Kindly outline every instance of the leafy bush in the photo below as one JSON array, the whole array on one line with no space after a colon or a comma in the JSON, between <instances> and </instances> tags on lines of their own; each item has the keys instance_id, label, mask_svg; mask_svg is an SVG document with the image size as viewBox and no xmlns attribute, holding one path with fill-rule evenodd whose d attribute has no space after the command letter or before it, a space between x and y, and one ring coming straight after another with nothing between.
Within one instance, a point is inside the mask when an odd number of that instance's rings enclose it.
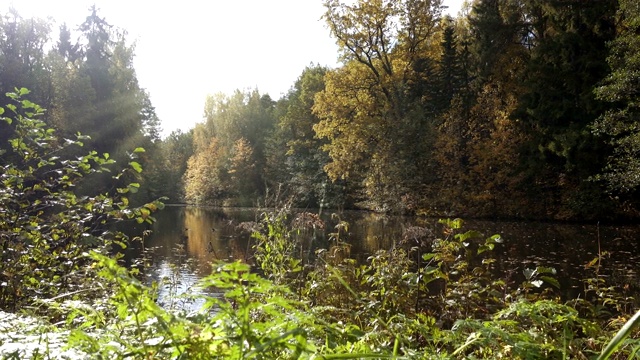
<instances>
[{"instance_id":1,"label":"leafy bush","mask_svg":"<svg viewBox=\"0 0 640 360\"><path fill-rule=\"evenodd\" d=\"M327 324L316 318L305 303L293 300L289 289L251 272L249 265L238 262L227 264L215 264L212 273L197 283L199 287L216 289L221 295L193 295L205 301L203 307L196 313L171 312L158 306L154 300L155 290L140 283L132 273L118 265L115 260L93 252L101 285L112 290L105 307L80 307L70 312L69 322L83 324L69 335L69 346L98 358L120 358L149 359L153 358L190 359L285 359L309 358L328 359L334 358L351 359L366 357L387 357L388 350L373 351L366 341L350 342L339 334L354 333L351 325ZM343 340L336 343L329 338Z\"/></svg>"},{"instance_id":2,"label":"leafy bush","mask_svg":"<svg viewBox=\"0 0 640 360\"><path fill-rule=\"evenodd\" d=\"M463 343L453 352L465 358L473 357L484 358L546 359L575 357L580 358L595 351L592 339L601 331L595 322L583 319L573 307L550 300L540 300L533 302L523 299L519 299L508 307L494 314L490 320L484 321L473 319L458 320L454 326L452 333L454 338L459 335L458 344Z\"/></svg>"},{"instance_id":3,"label":"leafy bush","mask_svg":"<svg viewBox=\"0 0 640 360\"><path fill-rule=\"evenodd\" d=\"M8 112L12 116L1 116L0 120L9 124L13 135L0 161L0 309L18 309L26 302L65 294L78 295L88 291L82 287L88 275L83 265L90 261L86 255L88 250L93 249L108 253L114 245L125 246L128 239L121 233L110 230L114 222L125 219L135 219L139 222L152 221L151 212L163 206L159 201L136 208L129 208L128 194L138 190L140 184L126 180L141 171L141 167L135 160L137 153L145 150L139 148L132 153L129 166L114 176L113 185L124 184L114 188L114 194L78 194L76 188L84 182L91 181L91 175L108 171L114 162L108 154L97 154L94 150L81 157L70 157L69 147L83 145L82 141L87 138L78 134L75 140L57 138L52 130L41 119L45 111L40 106L22 98L30 92L23 88L7 95L15 102L0 109L0 116Z\"/></svg>"},{"instance_id":4,"label":"leafy bush","mask_svg":"<svg viewBox=\"0 0 640 360\"><path fill-rule=\"evenodd\" d=\"M299 280L298 274L302 269L302 262L298 253L299 246L294 235L294 231L288 227L287 220L287 211L283 210L276 212L264 213L262 220L262 229L265 231L253 231L252 236L257 242L254 247L256 260L264 275L278 284L284 284L292 280Z\"/></svg>"}]
</instances>

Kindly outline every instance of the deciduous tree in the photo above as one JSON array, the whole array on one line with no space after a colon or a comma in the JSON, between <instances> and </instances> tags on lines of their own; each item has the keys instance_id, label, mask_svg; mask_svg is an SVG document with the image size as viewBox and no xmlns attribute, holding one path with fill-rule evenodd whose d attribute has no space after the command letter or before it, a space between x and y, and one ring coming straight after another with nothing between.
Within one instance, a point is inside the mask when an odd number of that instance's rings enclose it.
<instances>
[{"instance_id":1,"label":"deciduous tree","mask_svg":"<svg viewBox=\"0 0 640 360\"><path fill-rule=\"evenodd\" d=\"M335 0L329 0L324 2L326 9L325 18L340 48L344 66L326 75L326 89L317 96L314 112L321 120L314 128L319 136L330 141L324 147L333 161L324 168L333 180L351 178L362 185L364 197L369 201L368 207L388 210L402 206L400 200L409 190L409 184L419 181L421 165L419 159L424 156L422 141L416 142L414 135L425 133L424 117L415 113L417 105L408 98L407 91L415 78L415 64L425 58L425 54L434 46L433 38L439 22L441 1L357 1L351 5ZM421 156L415 157L417 148Z\"/></svg>"},{"instance_id":2,"label":"deciduous tree","mask_svg":"<svg viewBox=\"0 0 640 360\"><path fill-rule=\"evenodd\" d=\"M635 0L619 0L620 7L617 13L617 34L610 47L608 62L611 68L611 72L596 91L597 97L612 104L613 108L602 115L595 121L592 128L595 133L604 137L609 140L614 149L603 172L599 177L605 180L612 191L627 192L635 191L640 183L640 130L638 126L640 118L640 51L640 8Z\"/></svg>"}]
</instances>

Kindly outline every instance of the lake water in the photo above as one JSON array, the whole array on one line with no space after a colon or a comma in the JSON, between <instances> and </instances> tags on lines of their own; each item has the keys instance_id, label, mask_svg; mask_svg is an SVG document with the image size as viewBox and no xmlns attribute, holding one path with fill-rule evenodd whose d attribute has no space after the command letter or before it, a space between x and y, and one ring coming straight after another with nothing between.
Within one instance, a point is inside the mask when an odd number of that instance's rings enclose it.
<instances>
[{"instance_id":1,"label":"lake water","mask_svg":"<svg viewBox=\"0 0 640 360\"><path fill-rule=\"evenodd\" d=\"M554 267L557 271L556 279L561 283L560 295L567 298L579 296L583 286L582 279L594 273L584 266L598 255L599 249L604 254L601 274L620 287L626 289L627 295L640 295L639 263L640 259L640 226L607 226L530 222L505 222L465 220L464 230L478 230L488 237L499 233L505 241L494 248L493 255L496 260L496 276L507 276L516 285L524 280L523 272L525 268L533 269L537 266ZM252 241L247 228L262 217L262 212L256 209L183 207L168 206L155 215L157 221L151 228L152 234L144 238L144 244L135 242L126 256L130 260L140 257L143 248L151 255L147 257L149 267L145 271L150 280L165 280L174 285L161 287L160 300L166 306L180 305L195 308L199 304L174 304L175 298L170 295L199 291L194 286L197 280L210 272L212 262L221 260L228 261L240 260L252 263L251 251ZM322 217L326 224L325 230L314 234L312 248L329 247L329 233L335 232L335 225L344 220L349 224L347 233L341 235L341 240L351 244L351 256L363 261L378 250L392 248L402 239L405 229L414 226L425 227L441 238L443 229L437 223L437 219L393 216L357 211L347 211L331 217L332 211L325 211Z\"/></svg>"}]
</instances>

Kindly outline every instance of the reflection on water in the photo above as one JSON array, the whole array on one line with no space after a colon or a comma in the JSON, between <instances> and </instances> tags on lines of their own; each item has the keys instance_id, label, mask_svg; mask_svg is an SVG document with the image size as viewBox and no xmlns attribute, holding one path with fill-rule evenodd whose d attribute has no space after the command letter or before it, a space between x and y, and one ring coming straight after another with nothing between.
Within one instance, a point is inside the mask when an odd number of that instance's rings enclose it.
<instances>
[{"instance_id":1,"label":"reflection on water","mask_svg":"<svg viewBox=\"0 0 640 360\"><path fill-rule=\"evenodd\" d=\"M187 250L190 256L205 259L209 262L215 260L233 261L238 260L246 260L249 233L239 228L241 223L255 220L253 211L249 210L243 211L235 211L231 213L220 210L197 208L184 208L184 228L187 245Z\"/></svg>"},{"instance_id":2,"label":"reflection on water","mask_svg":"<svg viewBox=\"0 0 640 360\"><path fill-rule=\"evenodd\" d=\"M524 269L539 266L554 266L558 272L557 278L562 285L562 293L566 296L577 296L582 286L580 280L592 274L591 270L585 270L585 265L598 255L598 238L603 254L603 274L621 284L628 284L630 291L637 292L640 287L636 265L640 259L639 239L640 226L606 226L561 224L533 222L509 222L467 221L464 230L479 230L487 236L499 233L505 241L494 249L496 272L501 275L512 274L511 282L516 285L524 280L522 273ZM176 286L163 288L160 296L166 303L169 294L199 292L192 285L200 278L210 273L212 262L238 260L252 263L250 228L262 215L255 209L230 209L183 207L168 207L157 214L152 235L145 239L145 248L153 248L152 264L147 273L152 280L171 279L180 283ZM405 230L413 226L425 227L427 231L441 236L442 230L436 219L422 219L353 211L334 216L329 213L322 218L326 223L325 232L307 234L307 241L310 245L307 256L312 255L315 248L331 248L337 225L343 220L348 224L339 235L341 241L350 243L350 255L361 262L380 249L389 249L399 244Z\"/></svg>"},{"instance_id":3,"label":"reflection on water","mask_svg":"<svg viewBox=\"0 0 640 360\"><path fill-rule=\"evenodd\" d=\"M250 234L246 231L240 231L239 226L244 222L254 220L255 212L248 209L228 212L221 210L190 207L167 207L156 214L157 221L153 225L151 235L144 239L144 247L147 251L147 262L146 273L150 281L160 284L158 301L164 306L183 308L194 310L200 307L202 301L186 304L180 303L183 299L175 298L182 294L198 295L204 292L195 286L198 280L211 272L211 263L218 261L246 260L248 254ZM142 256L142 245L138 245L138 254L128 254L132 256ZM208 292L205 294L216 296L220 294Z\"/></svg>"}]
</instances>

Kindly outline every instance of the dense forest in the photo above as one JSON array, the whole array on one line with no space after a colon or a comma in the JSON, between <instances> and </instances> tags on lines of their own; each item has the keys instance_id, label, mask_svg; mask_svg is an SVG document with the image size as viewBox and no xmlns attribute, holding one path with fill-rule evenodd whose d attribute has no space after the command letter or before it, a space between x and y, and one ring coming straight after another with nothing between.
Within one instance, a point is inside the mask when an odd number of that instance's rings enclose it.
<instances>
[{"instance_id":1,"label":"dense forest","mask_svg":"<svg viewBox=\"0 0 640 360\"><path fill-rule=\"evenodd\" d=\"M456 19L444 15L441 0L356 1L324 0L327 31L339 44L341 65L335 69L310 64L285 96L276 100L256 90L208 96L201 121L187 133L177 131L161 139L160 122L147 92L138 83L132 62L135 52L124 31L112 25L92 7L85 21L72 29L65 25L55 32L49 20L23 18L13 10L0 17L0 95L22 87L30 89L29 99L45 108L44 121L64 138L88 134L83 147L107 155L122 166L129 164L128 154L140 146L146 150L135 164L145 168L139 175L142 190L131 200L141 202L165 196L172 202L205 205L258 205L285 199L300 207L358 208L419 215L574 220L638 218L640 173L638 118L640 82L640 10L633 0L476 0L467 5ZM10 126L0 123L0 150L3 164L11 162L7 139L12 137ZM110 177L97 174L92 186L108 191ZM2 95L0 107L12 101Z\"/></svg>"}]
</instances>

